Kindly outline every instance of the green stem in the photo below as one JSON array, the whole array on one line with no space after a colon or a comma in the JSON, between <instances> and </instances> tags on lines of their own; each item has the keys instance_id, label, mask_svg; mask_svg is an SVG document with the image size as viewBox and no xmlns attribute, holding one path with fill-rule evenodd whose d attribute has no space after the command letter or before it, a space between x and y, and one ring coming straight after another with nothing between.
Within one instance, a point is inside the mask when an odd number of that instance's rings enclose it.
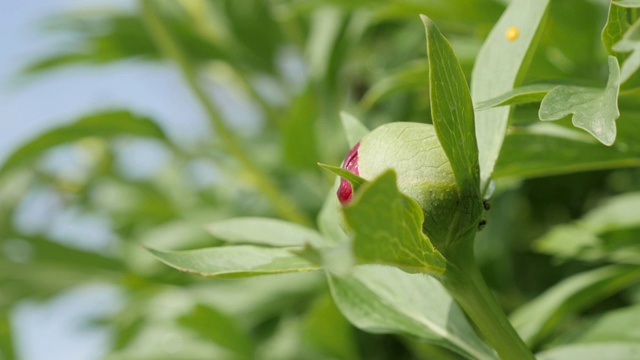
<instances>
[{"instance_id":1,"label":"green stem","mask_svg":"<svg viewBox=\"0 0 640 360\"><path fill-rule=\"evenodd\" d=\"M531 351L512 326L488 287L481 274L473 253L473 241L459 241L461 248L450 251L447 255L448 264L447 270L440 280L450 293L471 319L487 341L497 352L501 359L508 360L516 359L521 360L536 360Z\"/></svg>"},{"instance_id":2,"label":"green stem","mask_svg":"<svg viewBox=\"0 0 640 360\"><path fill-rule=\"evenodd\" d=\"M177 64L189 87L206 112L216 132L224 147L242 166L248 174L248 180L269 199L271 203L282 217L288 220L305 225L310 226L310 221L300 213L294 203L287 199L272 181L251 159L243 149L235 135L224 122L218 110L201 86L198 81L197 71L179 44L174 38L160 17L153 0L141 0L144 21L149 32L156 43L166 56Z\"/></svg>"}]
</instances>

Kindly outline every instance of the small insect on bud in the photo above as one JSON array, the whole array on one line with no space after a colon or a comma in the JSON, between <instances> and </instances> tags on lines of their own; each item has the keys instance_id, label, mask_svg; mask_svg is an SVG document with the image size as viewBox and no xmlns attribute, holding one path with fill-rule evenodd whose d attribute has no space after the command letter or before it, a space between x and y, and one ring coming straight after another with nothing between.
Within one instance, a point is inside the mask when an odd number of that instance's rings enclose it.
<instances>
[{"instance_id":1,"label":"small insect on bud","mask_svg":"<svg viewBox=\"0 0 640 360\"><path fill-rule=\"evenodd\" d=\"M343 163L341 168L343 168L355 174L355 175L359 175L358 156L358 150L361 143L357 143L347 154ZM351 184L346 179L342 178L337 193L338 198L341 204L346 204L352 199L353 195L353 188Z\"/></svg>"}]
</instances>

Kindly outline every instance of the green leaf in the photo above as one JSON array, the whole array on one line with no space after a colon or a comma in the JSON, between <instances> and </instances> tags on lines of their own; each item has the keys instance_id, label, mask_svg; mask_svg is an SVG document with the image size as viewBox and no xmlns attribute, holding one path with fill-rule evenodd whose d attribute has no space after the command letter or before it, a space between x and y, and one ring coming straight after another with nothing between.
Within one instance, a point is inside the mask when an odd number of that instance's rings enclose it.
<instances>
[{"instance_id":1,"label":"green leaf","mask_svg":"<svg viewBox=\"0 0 640 360\"><path fill-rule=\"evenodd\" d=\"M426 29L431 111L432 119L438 138L451 164L460 191L462 196L480 199L480 180L478 160L478 146L476 142L473 107L467 83L459 63L450 45L432 21L425 16L421 15L422 20Z\"/></svg>"},{"instance_id":2,"label":"green leaf","mask_svg":"<svg viewBox=\"0 0 640 360\"><path fill-rule=\"evenodd\" d=\"M328 293L318 298L314 302L305 316L302 329L305 342L312 344L314 348L318 349L331 358L349 360L355 360L359 359L356 337L354 329L340 312L330 295Z\"/></svg>"},{"instance_id":3,"label":"green leaf","mask_svg":"<svg viewBox=\"0 0 640 360\"><path fill-rule=\"evenodd\" d=\"M627 56L619 53L613 48L615 44L619 42L627 31L633 22L630 10L624 7L619 2L613 1L610 3L607 22L602 32L602 43L609 54L617 57L621 63Z\"/></svg>"},{"instance_id":4,"label":"green leaf","mask_svg":"<svg viewBox=\"0 0 640 360\"><path fill-rule=\"evenodd\" d=\"M613 45L613 50L618 52L625 53L631 52L622 65L620 72L620 83L623 83L629 79L640 67L640 20L638 20L627 30L621 40Z\"/></svg>"},{"instance_id":5,"label":"green leaf","mask_svg":"<svg viewBox=\"0 0 640 360\"><path fill-rule=\"evenodd\" d=\"M631 343L640 344L640 327L637 326L640 322L640 304L619 309L609 311L598 318L587 326L580 329L577 335L572 338L572 343L596 343L621 341Z\"/></svg>"},{"instance_id":6,"label":"green leaf","mask_svg":"<svg viewBox=\"0 0 640 360\"><path fill-rule=\"evenodd\" d=\"M635 8L640 7L640 0L613 0L612 3L616 5L624 7Z\"/></svg>"},{"instance_id":7,"label":"green leaf","mask_svg":"<svg viewBox=\"0 0 640 360\"><path fill-rule=\"evenodd\" d=\"M313 91L309 88L294 99L288 106L288 112L279 118L282 125L283 140L282 145L284 156L287 162L295 166L302 167L315 168L316 159L318 158L317 143L317 137L315 133L315 127L317 116L312 115L317 113L317 106Z\"/></svg>"},{"instance_id":8,"label":"green leaf","mask_svg":"<svg viewBox=\"0 0 640 360\"><path fill-rule=\"evenodd\" d=\"M604 359L611 360L640 360L640 345L638 344L620 342L618 343L594 344L589 344L571 345L554 348L540 353L536 355L537 359L542 360L573 360L577 359L584 360L600 360Z\"/></svg>"},{"instance_id":9,"label":"green leaf","mask_svg":"<svg viewBox=\"0 0 640 360\"><path fill-rule=\"evenodd\" d=\"M567 278L546 291L541 295L514 311L511 317L511 322L521 336L529 345L534 346L551 332L561 319L566 318L615 293L639 281L640 277L640 268L632 266L613 265L577 274Z\"/></svg>"},{"instance_id":10,"label":"green leaf","mask_svg":"<svg viewBox=\"0 0 640 360\"><path fill-rule=\"evenodd\" d=\"M497 359L494 354L475 333L461 310L453 301L441 284L433 278L417 274L408 274L392 267L373 265L354 266L351 273L343 276L329 275L329 281L331 292L340 310L354 325L363 330L375 333L385 333L404 334L414 336L426 342L443 346L471 359Z\"/></svg>"},{"instance_id":11,"label":"green leaf","mask_svg":"<svg viewBox=\"0 0 640 360\"><path fill-rule=\"evenodd\" d=\"M236 218L219 221L207 225L207 229L210 234L219 239L228 242L236 244L251 244L281 247L292 246L303 246L310 244L317 247L327 243L327 240L314 230L294 223L274 219L253 217L247 217L245 218Z\"/></svg>"},{"instance_id":12,"label":"green leaf","mask_svg":"<svg viewBox=\"0 0 640 360\"><path fill-rule=\"evenodd\" d=\"M342 125L348 141L349 147L354 147L370 130L356 118L352 115L346 112L342 111L340 114Z\"/></svg>"},{"instance_id":13,"label":"green leaf","mask_svg":"<svg viewBox=\"0 0 640 360\"><path fill-rule=\"evenodd\" d=\"M185 251L163 251L147 248L151 253L164 263L181 271L192 273L207 277L233 278L292 272L302 272L318 270L317 266L294 254L286 248L268 248L246 245L240 246L217 247Z\"/></svg>"},{"instance_id":14,"label":"green leaf","mask_svg":"<svg viewBox=\"0 0 640 360\"><path fill-rule=\"evenodd\" d=\"M610 55L608 59L609 71L609 77L608 82L604 90L572 86L560 85L551 90L541 102L539 114L541 121L559 120L573 113L572 122L574 126L585 130L605 145L610 146L614 143L616 136L616 126L615 121L620 115L618 108L618 101L620 70L617 59Z\"/></svg>"},{"instance_id":15,"label":"green leaf","mask_svg":"<svg viewBox=\"0 0 640 360\"><path fill-rule=\"evenodd\" d=\"M541 101L550 90L557 85L551 84L544 84L535 84L523 86L506 92L496 97L480 102L476 106L476 111L483 110L499 106L512 105L533 102Z\"/></svg>"},{"instance_id":16,"label":"green leaf","mask_svg":"<svg viewBox=\"0 0 640 360\"><path fill-rule=\"evenodd\" d=\"M388 75L375 83L367 92L362 99L361 103L364 108L370 108L382 100L401 90L409 89L413 89L424 85L425 79L427 81L428 65L423 61L409 63L394 73Z\"/></svg>"},{"instance_id":17,"label":"green leaf","mask_svg":"<svg viewBox=\"0 0 640 360\"><path fill-rule=\"evenodd\" d=\"M634 120L638 113L625 112L618 122L618 138L615 145L611 147L603 146L584 132L551 123L540 123L524 128L516 128L507 136L494 174L495 178L516 176L521 177L534 177L601 169L634 166L640 166L640 124Z\"/></svg>"},{"instance_id":18,"label":"green leaf","mask_svg":"<svg viewBox=\"0 0 640 360\"><path fill-rule=\"evenodd\" d=\"M562 259L571 258L577 258L583 260L605 260L623 263L631 263L640 264L640 247L637 243L635 234L640 226L640 215L636 212L640 207L640 192L623 194L615 197L609 198L606 202L590 211L584 216L573 223L555 227L542 237L535 241L534 246L537 251L550 254ZM617 232L630 233L629 239L609 238L611 234Z\"/></svg>"},{"instance_id":19,"label":"green leaf","mask_svg":"<svg viewBox=\"0 0 640 360\"><path fill-rule=\"evenodd\" d=\"M76 141L88 137L110 138L121 135L130 135L166 139L162 129L150 119L137 116L127 111L109 111L86 116L68 125L61 126L45 132L34 139L24 144L11 154L0 169L0 174L25 164L52 148L59 145Z\"/></svg>"},{"instance_id":20,"label":"green leaf","mask_svg":"<svg viewBox=\"0 0 640 360\"><path fill-rule=\"evenodd\" d=\"M9 313L8 311L2 311L0 314L0 359L15 359L16 357L14 347L14 339Z\"/></svg>"},{"instance_id":21,"label":"green leaf","mask_svg":"<svg viewBox=\"0 0 640 360\"><path fill-rule=\"evenodd\" d=\"M345 179L350 182L353 188L354 194L359 188L359 187L367 182L366 180L341 167L337 167L320 163L318 163L319 166Z\"/></svg>"},{"instance_id":22,"label":"green leaf","mask_svg":"<svg viewBox=\"0 0 640 360\"><path fill-rule=\"evenodd\" d=\"M508 7L491 31L479 52L473 68L471 84L471 93L476 104L503 94L511 90L521 82L522 76L527 69L530 57L533 52L546 13L549 0L515 0L510 2ZM481 179L481 189L486 190L493 172L505 135L510 114L510 107L500 107L477 112L475 117ZM512 41L506 38L505 34L511 27L516 27L518 31L518 37Z\"/></svg>"},{"instance_id":23,"label":"green leaf","mask_svg":"<svg viewBox=\"0 0 640 360\"><path fill-rule=\"evenodd\" d=\"M322 235L334 242L343 242L349 239L342 226L343 220L341 209L342 207L337 197L336 193L340 182L340 178L336 178L333 186L325 198L325 200L319 213L317 221L319 230Z\"/></svg>"},{"instance_id":24,"label":"green leaf","mask_svg":"<svg viewBox=\"0 0 640 360\"><path fill-rule=\"evenodd\" d=\"M248 335L240 329L234 319L223 313L211 307L199 304L197 304L193 310L179 319L179 324L193 330L203 338L208 340L236 353L241 359L249 359L253 357L254 345Z\"/></svg>"},{"instance_id":25,"label":"green leaf","mask_svg":"<svg viewBox=\"0 0 640 360\"><path fill-rule=\"evenodd\" d=\"M429 239L422 232L422 226L424 219L424 213L416 201L401 193L397 188L395 171L389 170L373 181L363 185L361 191L357 193L353 202L344 208L345 219L354 236L354 252L357 259L363 263L374 263L392 265L411 273L420 273L441 274L445 271L446 261L439 252L435 250Z\"/></svg>"}]
</instances>

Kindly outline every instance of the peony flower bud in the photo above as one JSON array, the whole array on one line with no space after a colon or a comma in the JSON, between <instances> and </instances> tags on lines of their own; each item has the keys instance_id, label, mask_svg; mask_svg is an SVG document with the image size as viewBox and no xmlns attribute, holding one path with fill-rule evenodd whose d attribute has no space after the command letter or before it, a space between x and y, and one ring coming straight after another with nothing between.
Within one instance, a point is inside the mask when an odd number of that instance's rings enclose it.
<instances>
[{"instance_id":1,"label":"peony flower bud","mask_svg":"<svg viewBox=\"0 0 640 360\"><path fill-rule=\"evenodd\" d=\"M359 175L358 158L358 151L360 143L357 143L348 153L342 165L343 168L355 174L355 175ZM337 194L339 200L343 205L349 202L352 198L353 189L351 184L345 179L341 178L340 185L338 189Z\"/></svg>"},{"instance_id":2,"label":"peony flower bud","mask_svg":"<svg viewBox=\"0 0 640 360\"><path fill-rule=\"evenodd\" d=\"M403 122L395 122L378 127L366 135L362 139L347 155L342 167L367 180L372 180L388 169L394 169L397 174L397 183L399 190L417 201L425 213L424 231L431 238L445 239L448 235L449 227L460 202L456 181L449 161L439 142L434 128L431 124ZM346 204L352 199L352 187L348 181L342 179L337 195L341 203Z\"/></svg>"}]
</instances>

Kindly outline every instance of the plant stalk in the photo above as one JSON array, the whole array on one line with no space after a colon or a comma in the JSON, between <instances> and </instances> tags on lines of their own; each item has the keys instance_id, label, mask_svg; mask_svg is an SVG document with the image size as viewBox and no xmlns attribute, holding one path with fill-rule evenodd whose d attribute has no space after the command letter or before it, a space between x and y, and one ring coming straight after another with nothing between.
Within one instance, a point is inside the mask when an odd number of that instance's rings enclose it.
<instances>
[{"instance_id":1,"label":"plant stalk","mask_svg":"<svg viewBox=\"0 0 640 360\"><path fill-rule=\"evenodd\" d=\"M267 197L278 213L285 219L307 226L312 225L308 219L300 213L296 205L284 196L282 192L264 172L255 164L244 150L234 133L225 124L218 110L199 83L196 69L159 15L153 0L142 0L141 5L143 17L146 27L156 44L167 57L176 63L189 87L206 112L216 132L224 147L242 166L247 173L248 181Z\"/></svg>"},{"instance_id":2,"label":"plant stalk","mask_svg":"<svg viewBox=\"0 0 640 360\"><path fill-rule=\"evenodd\" d=\"M473 253L473 239L459 242L460 248L449 252L447 256L448 264L445 273L440 280L450 293L471 319L485 339L496 351L502 360L536 360L530 349L517 333L507 318L504 312L495 299L481 274Z\"/></svg>"}]
</instances>

